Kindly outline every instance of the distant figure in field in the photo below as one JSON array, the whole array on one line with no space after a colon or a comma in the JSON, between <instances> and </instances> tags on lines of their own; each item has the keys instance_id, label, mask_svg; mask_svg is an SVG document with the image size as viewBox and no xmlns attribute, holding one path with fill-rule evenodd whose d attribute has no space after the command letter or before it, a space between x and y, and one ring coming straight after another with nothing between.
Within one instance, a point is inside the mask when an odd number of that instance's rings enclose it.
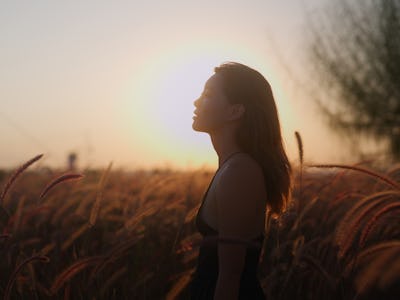
<instances>
[{"instance_id":1,"label":"distant figure in field","mask_svg":"<svg viewBox=\"0 0 400 300\"><path fill-rule=\"evenodd\" d=\"M77 154L73 152L71 152L70 154L69 152L68 159L68 170L72 171L76 170L76 166Z\"/></svg>"},{"instance_id":2,"label":"distant figure in field","mask_svg":"<svg viewBox=\"0 0 400 300\"><path fill-rule=\"evenodd\" d=\"M202 299L244 299L249 300L266 299L257 276L257 271L259 258L265 236L265 228L266 212L279 216L286 208L291 196L291 167L283 146L279 119L271 87L265 78L257 71L239 63L228 62L214 69L215 73L206 82L202 95L194 102L195 108L192 127L195 131L208 133L218 157L219 165L204 195L196 217L196 225L203 238L200 246L196 269L190 285L191 300Z\"/></svg>"}]
</instances>

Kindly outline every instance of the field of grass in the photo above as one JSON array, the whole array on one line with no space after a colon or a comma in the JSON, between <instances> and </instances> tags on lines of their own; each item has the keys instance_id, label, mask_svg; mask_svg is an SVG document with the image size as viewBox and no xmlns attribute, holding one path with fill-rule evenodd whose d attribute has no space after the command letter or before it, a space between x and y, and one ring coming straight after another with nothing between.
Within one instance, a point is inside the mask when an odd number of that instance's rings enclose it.
<instances>
[{"instance_id":1,"label":"field of grass","mask_svg":"<svg viewBox=\"0 0 400 300\"><path fill-rule=\"evenodd\" d=\"M37 170L33 164L41 157L37 157L13 172L0 172L0 294L3 299L188 299L188 283L194 270L201 236L196 230L194 220L202 196L212 176L212 172L204 170L181 172L169 170L140 171L128 173L113 170L111 165L103 170L87 170L80 173L84 175ZM350 167L295 167L294 174L293 204L281 218L268 220L266 227L266 239L260 259L259 277L266 295L271 299L400 299L400 167L371 171L371 167L358 165Z\"/></svg>"}]
</instances>

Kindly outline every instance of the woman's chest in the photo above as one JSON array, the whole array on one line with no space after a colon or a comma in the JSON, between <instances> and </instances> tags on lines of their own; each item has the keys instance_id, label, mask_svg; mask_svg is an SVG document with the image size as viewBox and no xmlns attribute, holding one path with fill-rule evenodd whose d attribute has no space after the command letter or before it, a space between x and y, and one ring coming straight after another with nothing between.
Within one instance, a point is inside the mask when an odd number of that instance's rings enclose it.
<instances>
[{"instance_id":1,"label":"woman's chest","mask_svg":"<svg viewBox=\"0 0 400 300\"><path fill-rule=\"evenodd\" d=\"M202 218L209 226L218 231L217 212L217 208L216 187L218 179L219 178L215 178L210 185L205 195L204 195L202 207L200 213Z\"/></svg>"}]
</instances>

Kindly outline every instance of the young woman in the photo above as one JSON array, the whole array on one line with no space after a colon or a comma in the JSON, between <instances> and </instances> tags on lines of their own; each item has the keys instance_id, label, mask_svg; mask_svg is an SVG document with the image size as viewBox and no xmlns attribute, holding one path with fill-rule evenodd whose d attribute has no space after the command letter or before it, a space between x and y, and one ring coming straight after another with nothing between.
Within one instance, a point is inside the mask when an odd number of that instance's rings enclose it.
<instances>
[{"instance_id":1,"label":"young woman","mask_svg":"<svg viewBox=\"0 0 400 300\"><path fill-rule=\"evenodd\" d=\"M229 300L244 299L266 299L257 277L257 267L264 238L265 226L265 217L267 212L277 215L284 211L290 198L291 190L291 167L282 144L281 130L274 98L269 83L259 72L242 64L230 62L215 68L215 74L210 77L206 83L202 95L194 102L195 108L192 128L197 131L209 133L219 161L219 166L204 196L196 218L196 225L203 238L199 253L196 270L190 286L191 299Z\"/></svg>"}]
</instances>

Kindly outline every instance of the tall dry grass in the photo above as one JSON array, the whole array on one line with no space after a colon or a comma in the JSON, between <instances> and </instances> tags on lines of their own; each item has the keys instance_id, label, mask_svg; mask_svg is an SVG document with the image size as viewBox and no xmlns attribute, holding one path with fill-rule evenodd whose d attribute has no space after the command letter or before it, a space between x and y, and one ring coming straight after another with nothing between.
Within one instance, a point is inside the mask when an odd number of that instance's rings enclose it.
<instances>
[{"instance_id":1,"label":"tall dry grass","mask_svg":"<svg viewBox=\"0 0 400 300\"><path fill-rule=\"evenodd\" d=\"M379 172L361 164L347 165L329 164L325 165L307 165L297 170L293 201L299 202L272 224L263 257L261 272L267 297L274 299L398 299L400 292L400 261L396 257L400 240L399 187L398 167ZM296 136L299 147L300 166L303 165L304 153L301 137L297 132Z\"/></svg>"},{"instance_id":2,"label":"tall dry grass","mask_svg":"<svg viewBox=\"0 0 400 300\"><path fill-rule=\"evenodd\" d=\"M102 171L88 170L83 174L47 174L27 169L39 156L23 164L24 169L7 174L0 183L3 187L0 215L0 297L7 299L188 299L188 286L195 267L201 237L195 227L194 221L202 196L212 176L211 172L204 170L181 172L170 170L141 171L126 173L111 169L111 163ZM378 171L358 164L352 166L328 165L313 167L306 164L301 136L297 134L300 164L294 175L293 205L278 219L267 218L265 242L260 260L259 277L267 297L274 299L395 299L399 295L400 269L399 167Z\"/></svg>"},{"instance_id":3,"label":"tall dry grass","mask_svg":"<svg viewBox=\"0 0 400 300\"><path fill-rule=\"evenodd\" d=\"M6 292L12 297L31 297L45 299L71 298L122 299L162 299L168 292L174 283L175 275L188 266L194 267L196 257L188 258L188 251L183 251L180 255L181 241L190 236L195 244L199 237L195 232L192 222L195 215L194 211L198 204L199 197L211 176L210 172L200 170L193 172L177 172L172 170L138 171L131 174L111 171L111 163L105 171L86 171L83 178L81 174L68 174L52 176L37 171L19 172L20 179L7 194L8 201L3 203L9 214L1 218L0 254L5 258L0 264L0 296L4 297ZM31 264L21 264L28 255L37 255L49 257L49 261L46 265ZM7 288L7 282L13 282L11 288ZM9 181L5 178L0 187ZM185 263L180 261L185 256Z\"/></svg>"}]
</instances>

